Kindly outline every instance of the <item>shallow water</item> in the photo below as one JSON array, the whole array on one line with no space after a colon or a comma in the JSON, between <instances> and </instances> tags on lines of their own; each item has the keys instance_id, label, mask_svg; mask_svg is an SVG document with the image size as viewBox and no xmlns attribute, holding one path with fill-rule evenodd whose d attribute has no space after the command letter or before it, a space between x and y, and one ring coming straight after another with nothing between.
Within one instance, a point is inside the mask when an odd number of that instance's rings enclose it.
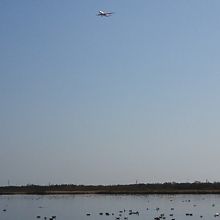
<instances>
[{"instance_id":1,"label":"shallow water","mask_svg":"<svg viewBox=\"0 0 220 220\"><path fill-rule=\"evenodd\" d=\"M128 220L144 220L148 219L150 220L160 216L160 214L164 214L166 220L170 220L174 219L179 220L220 220L220 217L215 217L214 214L220 212L220 195L142 195L138 196L132 195L82 195L48 196L22 195L17 195L13 196L0 196L0 220L32 220L40 219L44 220L44 217L47 217L47 220L52 216L56 216L56 220L103 220L115 220L117 216L122 220L128 216ZM139 215L135 214L129 215L129 210L138 211ZM194 216L186 216L186 213L192 213ZM108 216L104 213L109 213L109 216ZM104 215L100 215L101 211ZM87 217L87 213L91 215Z\"/></svg>"}]
</instances>

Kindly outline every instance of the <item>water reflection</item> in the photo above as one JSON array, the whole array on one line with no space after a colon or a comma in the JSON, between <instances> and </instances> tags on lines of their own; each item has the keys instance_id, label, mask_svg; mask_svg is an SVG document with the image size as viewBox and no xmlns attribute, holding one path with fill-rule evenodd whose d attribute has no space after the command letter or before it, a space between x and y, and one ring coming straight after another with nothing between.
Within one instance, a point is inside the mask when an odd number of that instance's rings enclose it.
<instances>
[{"instance_id":1,"label":"water reflection","mask_svg":"<svg viewBox=\"0 0 220 220\"><path fill-rule=\"evenodd\" d=\"M207 219L220 220L220 195L137 195L126 195L122 196L102 195L63 195L56 196L52 195L48 196L16 195L14 196L0 196L0 220L11 220L15 219L30 220L38 219L45 220L71 220L135 220L144 220L148 219L153 220L186 220Z\"/></svg>"}]
</instances>

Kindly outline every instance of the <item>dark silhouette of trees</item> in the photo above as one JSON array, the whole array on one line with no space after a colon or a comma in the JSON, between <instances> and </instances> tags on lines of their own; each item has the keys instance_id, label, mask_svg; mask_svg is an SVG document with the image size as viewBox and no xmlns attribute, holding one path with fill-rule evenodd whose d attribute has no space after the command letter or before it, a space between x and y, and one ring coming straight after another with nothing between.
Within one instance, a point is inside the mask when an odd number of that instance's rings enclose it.
<instances>
[{"instance_id":1,"label":"dark silhouette of trees","mask_svg":"<svg viewBox=\"0 0 220 220\"><path fill-rule=\"evenodd\" d=\"M198 181L191 183L180 183L172 182L147 184L141 183L143 184L116 185L76 185L72 184L50 185L37 185L15 186L4 186L0 187L0 194L81 194L85 193L110 194L146 194L161 193L161 194L165 193L169 194L184 193L220 193L220 182L216 182L212 183L208 182L199 182Z\"/></svg>"}]
</instances>

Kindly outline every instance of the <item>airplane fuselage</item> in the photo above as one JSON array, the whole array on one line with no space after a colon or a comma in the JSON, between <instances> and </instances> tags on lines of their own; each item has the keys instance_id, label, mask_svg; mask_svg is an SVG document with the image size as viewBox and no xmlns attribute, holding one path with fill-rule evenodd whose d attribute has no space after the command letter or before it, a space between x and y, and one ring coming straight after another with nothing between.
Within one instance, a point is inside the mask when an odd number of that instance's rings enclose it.
<instances>
[{"instance_id":1,"label":"airplane fuselage","mask_svg":"<svg viewBox=\"0 0 220 220\"><path fill-rule=\"evenodd\" d=\"M97 16L106 17L110 16L114 13L112 12L107 12L99 11L99 14L98 12Z\"/></svg>"}]
</instances>

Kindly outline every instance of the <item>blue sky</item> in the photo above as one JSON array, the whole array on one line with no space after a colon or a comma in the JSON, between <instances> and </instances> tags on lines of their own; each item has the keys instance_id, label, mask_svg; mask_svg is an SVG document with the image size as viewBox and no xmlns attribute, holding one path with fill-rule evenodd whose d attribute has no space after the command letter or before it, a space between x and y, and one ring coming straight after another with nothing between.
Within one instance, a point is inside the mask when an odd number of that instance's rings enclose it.
<instances>
[{"instance_id":1,"label":"blue sky","mask_svg":"<svg viewBox=\"0 0 220 220\"><path fill-rule=\"evenodd\" d=\"M202 180L219 181L220 129L220 85L220 42L220 2L216 0L208 1L204 0L182 1L142 0L138 1L108 0L87 1L67 0L0 0L0 7L0 98L1 102L0 115L0 185L6 185L9 179L11 184L39 184L58 183L93 184L110 184L142 182L189 181ZM107 19L96 16L98 10L108 10L116 13Z\"/></svg>"}]
</instances>

